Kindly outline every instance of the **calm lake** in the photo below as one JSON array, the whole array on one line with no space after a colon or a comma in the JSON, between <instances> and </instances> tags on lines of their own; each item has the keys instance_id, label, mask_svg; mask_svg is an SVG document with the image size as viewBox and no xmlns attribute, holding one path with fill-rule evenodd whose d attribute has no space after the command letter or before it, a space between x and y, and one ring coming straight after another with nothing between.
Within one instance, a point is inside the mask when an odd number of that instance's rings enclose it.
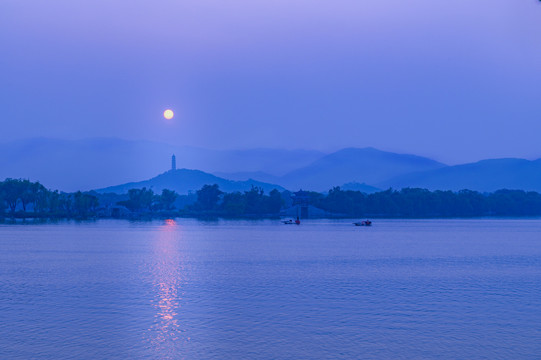
<instances>
[{"instance_id":1,"label":"calm lake","mask_svg":"<svg viewBox=\"0 0 541 360\"><path fill-rule=\"evenodd\" d=\"M277 221L225 221L207 222L190 219L143 222L104 220L93 222L61 222L53 224L0 224L0 359L436 359L541 359L541 220L378 220L369 228L352 226L352 220L305 220L300 226L284 225Z\"/></svg>"}]
</instances>

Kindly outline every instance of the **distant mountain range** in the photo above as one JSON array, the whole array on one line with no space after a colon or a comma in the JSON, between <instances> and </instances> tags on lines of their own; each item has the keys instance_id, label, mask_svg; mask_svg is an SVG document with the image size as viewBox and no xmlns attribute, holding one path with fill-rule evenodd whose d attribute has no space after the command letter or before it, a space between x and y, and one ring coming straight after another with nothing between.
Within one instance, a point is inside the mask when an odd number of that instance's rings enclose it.
<instances>
[{"instance_id":1,"label":"distant mountain range","mask_svg":"<svg viewBox=\"0 0 541 360\"><path fill-rule=\"evenodd\" d=\"M146 186L158 191L165 187L173 189L182 194L199 189L204 184L218 183L223 191L247 191L252 185L262 187L267 192L274 188L294 190L303 189L323 192L340 185L345 189L372 192L388 188L419 187L435 190L455 190L467 189L488 192L503 188L541 191L541 159L532 161L521 159L491 159L469 164L449 166L425 157L392 153L370 148L349 148L326 154L316 151L263 149L241 150L212 150L189 147L179 147L157 142L124 140L112 138L100 138L81 140L60 140L39 138L0 144L0 179L8 177L38 180L48 187L65 191L86 190L99 188L101 192L108 191L125 192L129 188ZM177 157L178 168L199 169L169 171L173 152ZM124 184L109 187L112 184Z\"/></svg>"},{"instance_id":2,"label":"distant mountain range","mask_svg":"<svg viewBox=\"0 0 541 360\"><path fill-rule=\"evenodd\" d=\"M362 149L345 149L322 157L309 165L278 177L263 173L243 174L254 179L272 182L289 189L308 189L318 191L326 191L334 186L341 185L344 190L356 190L369 193L390 188L399 189L407 187L416 187L434 190L457 190L468 189L483 192L490 192L500 189L516 189L541 192L541 159L532 161L521 159L495 159L485 160L474 163L450 166L422 157L385 152L371 148ZM242 174L232 174L237 180L243 179Z\"/></svg>"},{"instance_id":3,"label":"distant mountain range","mask_svg":"<svg viewBox=\"0 0 541 360\"><path fill-rule=\"evenodd\" d=\"M369 184L375 184L394 177L412 172L438 169L447 166L433 160L417 156L391 153L369 148L358 149L354 148L347 148L322 157L309 165L293 171L281 177L278 183L287 188L304 188L319 191L325 191L335 186L347 183L354 182Z\"/></svg>"},{"instance_id":4,"label":"distant mountain range","mask_svg":"<svg viewBox=\"0 0 541 360\"><path fill-rule=\"evenodd\" d=\"M253 180L241 181L234 181L225 179L197 170L180 169L166 172L148 180L128 183L95 190L99 193L115 193L120 194L127 193L130 189L146 187L152 189L155 193L159 193L164 189L174 190L179 194L184 195L198 190L207 184L218 184L221 191L228 192L241 191L241 192L250 190L253 186L262 188L267 194L274 189L281 191L286 190L279 186Z\"/></svg>"},{"instance_id":5,"label":"distant mountain range","mask_svg":"<svg viewBox=\"0 0 541 360\"><path fill-rule=\"evenodd\" d=\"M325 154L317 151L300 150L253 149L247 150L213 150L190 147L180 147L158 142L125 140L114 138L96 138L77 140L64 140L44 138L35 138L0 144L0 180L7 177L18 178L25 178L35 181L39 181L47 187L66 191L87 190L106 187L110 185L145 180L170 169L172 153L176 155L178 167L196 169L207 172L251 172L264 171L276 175L281 175L311 163Z\"/></svg>"},{"instance_id":6,"label":"distant mountain range","mask_svg":"<svg viewBox=\"0 0 541 360\"><path fill-rule=\"evenodd\" d=\"M432 170L446 167L446 165L430 159L412 155L397 154L378 150L373 148L346 148L331 154L325 155L308 165L290 172L282 176L275 176L265 173L219 173L222 177L243 180L250 178L275 183L289 189L305 189L317 191L327 191L335 186L343 185L346 189L373 192L381 189L368 184L376 184L394 177L420 171Z\"/></svg>"},{"instance_id":7,"label":"distant mountain range","mask_svg":"<svg viewBox=\"0 0 541 360\"><path fill-rule=\"evenodd\" d=\"M530 161L522 159L494 159L481 161L474 163L445 167L431 171L417 172L399 176L377 184L378 188L389 188L418 187L433 190L454 190L469 189L484 192L491 192L500 189L517 189L541 192L541 159Z\"/></svg>"},{"instance_id":8,"label":"distant mountain range","mask_svg":"<svg viewBox=\"0 0 541 360\"><path fill-rule=\"evenodd\" d=\"M450 166L426 158L410 155L403 155L380 151L372 148L346 149L324 156L307 166L289 173L281 177L272 177L265 173L260 177L253 173L251 178L260 180L265 179L289 189L296 189L301 188L319 191L326 191L334 186L341 185L344 190L356 190L369 193L390 188L399 189L407 187L414 187L425 188L432 190L457 190L468 189L483 192L490 192L501 189L516 189L541 192L541 159L532 161L521 159L495 159L485 160L474 163Z\"/></svg>"}]
</instances>

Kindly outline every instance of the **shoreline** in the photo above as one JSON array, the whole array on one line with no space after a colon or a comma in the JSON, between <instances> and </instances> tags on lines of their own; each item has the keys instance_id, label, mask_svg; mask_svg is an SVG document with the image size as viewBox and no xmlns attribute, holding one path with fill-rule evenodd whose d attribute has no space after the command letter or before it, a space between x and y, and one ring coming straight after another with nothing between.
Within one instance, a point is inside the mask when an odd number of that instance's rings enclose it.
<instances>
[{"instance_id":1,"label":"shoreline","mask_svg":"<svg viewBox=\"0 0 541 360\"><path fill-rule=\"evenodd\" d=\"M291 218L288 216L280 216L276 215L272 216L234 216L212 215L164 214L145 214L139 215L121 217L93 216L82 217L78 216L42 216L28 215L4 216L0 215L0 224L26 222L45 223L61 221L94 222L101 220L116 220L139 221L171 220L182 219L192 219L208 221L215 221L224 220L228 221L249 220L255 221L274 220L278 221ZM322 217L312 217L301 219L301 221L320 220L344 220L357 221L360 219L385 220L499 220L541 220L541 215L521 216L497 216L493 216L429 217L380 216L368 216L352 217L348 216Z\"/></svg>"}]
</instances>

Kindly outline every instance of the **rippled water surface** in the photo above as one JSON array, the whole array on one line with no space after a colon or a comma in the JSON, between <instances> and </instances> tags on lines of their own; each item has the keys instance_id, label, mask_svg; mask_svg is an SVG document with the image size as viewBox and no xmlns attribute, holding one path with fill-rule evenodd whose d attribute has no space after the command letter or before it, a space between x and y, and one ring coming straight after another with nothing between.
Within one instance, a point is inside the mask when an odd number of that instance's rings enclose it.
<instances>
[{"instance_id":1,"label":"rippled water surface","mask_svg":"<svg viewBox=\"0 0 541 360\"><path fill-rule=\"evenodd\" d=\"M354 227L350 221L306 221L301 225L283 225L275 221L226 221L208 222L186 219L134 223L129 221L63 222L52 224L0 224L0 359L328 359L541 359L541 220L379 220L370 228Z\"/></svg>"}]
</instances>

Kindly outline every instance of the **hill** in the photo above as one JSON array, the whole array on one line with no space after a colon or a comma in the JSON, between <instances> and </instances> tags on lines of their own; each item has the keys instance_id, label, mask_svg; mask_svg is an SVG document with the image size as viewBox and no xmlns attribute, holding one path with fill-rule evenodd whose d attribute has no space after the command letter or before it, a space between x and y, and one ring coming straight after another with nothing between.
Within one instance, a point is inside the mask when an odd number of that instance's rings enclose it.
<instances>
[{"instance_id":1,"label":"hill","mask_svg":"<svg viewBox=\"0 0 541 360\"><path fill-rule=\"evenodd\" d=\"M182 195L197 191L204 185L218 184L221 190L225 192L244 191L250 190L252 186L261 187L268 194L271 190L276 189L281 191L285 190L280 186L252 180L242 181L235 181L224 179L198 170L180 169L166 172L148 180L123 184L94 190L99 193L112 193L123 194L134 188L142 188L144 187L152 189L156 193L160 192L164 189L168 189L173 190Z\"/></svg>"},{"instance_id":2,"label":"hill","mask_svg":"<svg viewBox=\"0 0 541 360\"><path fill-rule=\"evenodd\" d=\"M509 158L511 159L499 159L485 160L474 163L446 167L429 171L414 173L396 177L390 180L382 182L376 185L381 188L391 188L418 187L433 190L450 190L457 191L463 189L468 189L483 192L490 192L501 189L517 189L529 191L541 191L541 159L533 161Z\"/></svg>"},{"instance_id":3,"label":"hill","mask_svg":"<svg viewBox=\"0 0 541 360\"><path fill-rule=\"evenodd\" d=\"M358 191L369 194L377 192L383 190L376 187L368 185L369 184L354 182L349 182L351 183L347 183L340 186L340 189L346 191Z\"/></svg>"},{"instance_id":4,"label":"hill","mask_svg":"<svg viewBox=\"0 0 541 360\"><path fill-rule=\"evenodd\" d=\"M370 184L376 184L391 178L409 173L437 169L447 166L431 159L413 155L399 154L382 151L372 148L347 148L325 156L307 166L291 172L277 179L277 183L289 189L304 189L318 191L326 191L335 186L352 182Z\"/></svg>"},{"instance_id":5,"label":"hill","mask_svg":"<svg viewBox=\"0 0 541 360\"><path fill-rule=\"evenodd\" d=\"M458 190L466 188L484 192L488 192L504 188L541 191L541 160L505 159L484 160L475 163L451 166L423 157L382 151L372 148L346 148L330 154L305 150L256 149L246 150L213 150L190 147L180 147L158 142L125 140L114 138L96 138L77 140L63 140L43 138L35 138L0 144L0 180L9 177L38 180L47 187L67 191L102 189L111 184L122 184L124 188L135 180L152 179L136 182L137 186L150 186L148 182L153 180L152 186L159 189L162 179L154 176L170 168L170 157L174 152L179 167L198 169L202 171L184 174L181 180L169 182L163 187L175 186L179 193L196 190L205 183L218 183L224 191L249 189L252 185L261 186L267 191L277 186L293 191L303 189L324 192L339 184L344 189L353 189L368 192L389 188L420 187L429 189Z\"/></svg>"},{"instance_id":6,"label":"hill","mask_svg":"<svg viewBox=\"0 0 541 360\"><path fill-rule=\"evenodd\" d=\"M0 144L0 180L9 177L38 180L47 187L67 191L88 190L131 181L147 179L170 168L172 154L176 154L178 167L199 169L206 172L253 172L264 171L274 175L280 175L309 164L324 155L322 152L306 150L255 149L245 150L214 150L183 146L176 146L159 142L120 139L116 138L94 138L75 140L65 140L46 138L32 138Z\"/></svg>"},{"instance_id":7,"label":"hill","mask_svg":"<svg viewBox=\"0 0 541 360\"><path fill-rule=\"evenodd\" d=\"M213 172L213 175L227 179L232 180L239 181L243 181L253 179L257 179L258 181L270 183L277 183L280 181L280 177L261 171L255 172L231 172L233 173L225 172Z\"/></svg>"}]
</instances>

